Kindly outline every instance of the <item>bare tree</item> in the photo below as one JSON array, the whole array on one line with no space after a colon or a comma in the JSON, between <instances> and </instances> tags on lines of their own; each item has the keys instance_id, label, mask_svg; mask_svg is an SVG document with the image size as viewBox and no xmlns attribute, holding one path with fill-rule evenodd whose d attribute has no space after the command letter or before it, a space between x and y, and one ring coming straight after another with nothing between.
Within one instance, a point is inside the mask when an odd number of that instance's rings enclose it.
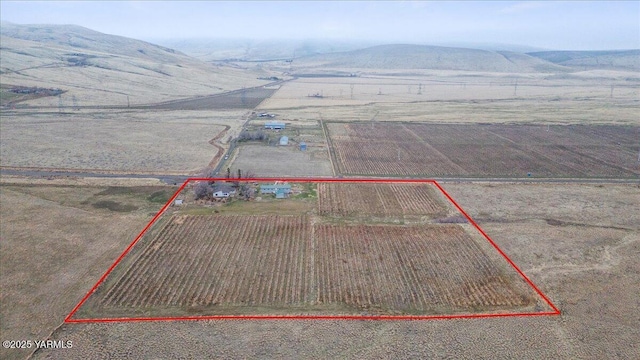
<instances>
[{"instance_id":1,"label":"bare tree","mask_svg":"<svg viewBox=\"0 0 640 360\"><path fill-rule=\"evenodd\" d=\"M194 190L196 200L208 197L211 192L211 186L205 181L200 181L195 185Z\"/></svg>"}]
</instances>

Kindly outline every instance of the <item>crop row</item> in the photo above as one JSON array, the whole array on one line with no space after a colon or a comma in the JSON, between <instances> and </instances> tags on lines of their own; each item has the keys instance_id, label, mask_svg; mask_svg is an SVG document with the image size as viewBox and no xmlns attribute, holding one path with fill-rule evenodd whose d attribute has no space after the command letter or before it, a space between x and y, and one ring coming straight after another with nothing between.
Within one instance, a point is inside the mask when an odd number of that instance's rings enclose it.
<instances>
[{"instance_id":1,"label":"crop row","mask_svg":"<svg viewBox=\"0 0 640 360\"><path fill-rule=\"evenodd\" d=\"M359 225L347 226L324 224L316 229L318 250L317 261L317 283L322 291L318 293L318 303L343 303L357 308L376 309L383 311L423 311L443 307L512 306L525 305L529 300L519 294L509 285L509 281L476 244L460 227L453 225L416 226L412 227Z\"/></svg>"},{"instance_id":2,"label":"crop row","mask_svg":"<svg viewBox=\"0 0 640 360\"><path fill-rule=\"evenodd\" d=\"M311 224L311 220L304 216L215 216L174 216L158 234L143 245L135 261L125 269L117 269L111 276L118 276L100 297L99 302L102 307L138 309L241 306L246 307L326 306L375 311L383 313L411 313L456 308L525 306L530 300L514 289L509 278L490 259L473 239L458 225L407 226Z\"/></svg>"},{"instance_id":3,"label":"crop row","mask_svg":"<svg viewBox=\"0 0 640 360\"><path fill-rule=\"evenodd\" d=\"M555 176L572 177L628 177L640 174L640 167L637 162L637 155L640 147L637 141L640 127L610 126L576 126L480 125L366 123L353 123L345 125L328 124L338 172L357 175L450 176L497 176L520 177L531 175L549 177Z\"/></svg>"},{"instance_id":4,"label":"crop row","mask_svg":"<svg viewBox=\"0 0 640 360\"><path fill-rule=\"evenodd\" d=\"M462 173L466 173L466 171L453 163L441 154L421 142L399 141L395 142L387 141L382 142L333 140L333 144L338 163L338 171L346 174L371 175L381 174L396 175L416 175L443 176L449 174L453 168Z\"/></svg>"},{"instance_id":5,"label":"crop row","mask_svg":"<svg viewBox=\"0 0 640 360\"><path fill-rule=\"evenodd\" d=\"M430 215L442 213L446 211L445 205L438 200L432 185L426 184L350 183L319 183L318 188L318 208L321 215L341 216L370 215L382 217L401 217L405 215Z\"/></svg>"},{"instance_id":6,"label":"crop row","mask_svg":"<svg viewBox=\"0 0 640 360\"><path fill-rule=\"evenodd\" d=\"M107 306L130 306L134 307L167 306L186 306L209 305L218 303L247 305L264 303L277 304L300 303L307 283L305 268L309 257L307 243L309 236L309 222L302 216L267 216L189 216L185 218L174 217L161 233L144 248L141 255L104 297L103 304Z\"/></svg>"}]
</instances>

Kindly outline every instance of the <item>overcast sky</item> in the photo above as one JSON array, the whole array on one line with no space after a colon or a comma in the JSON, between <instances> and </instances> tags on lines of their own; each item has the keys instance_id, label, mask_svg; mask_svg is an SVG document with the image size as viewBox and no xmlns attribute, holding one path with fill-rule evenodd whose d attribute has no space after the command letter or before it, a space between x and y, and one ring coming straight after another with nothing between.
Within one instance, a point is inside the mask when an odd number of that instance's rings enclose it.
<instances>
[{"instance_id":1,"label":"overcast sky","mask_svg":"<svg viewBox=\"0 0 640 360\"><path fill-rule=\"evenodd\" d=\"M102 32L145 40L189 38L314 39L369 40L391 43L498 43L524 45L550 49L585 50L594 49L621 49L640 48L640 1L539 2L477 1L452 2L448 1L338 2L281 1L227 2L115 1L103 2L91 1L77 2L67 1L23 2L1 0L0 5L1 20L22 24L76 24Z\"/></svg>"}]
</instances>

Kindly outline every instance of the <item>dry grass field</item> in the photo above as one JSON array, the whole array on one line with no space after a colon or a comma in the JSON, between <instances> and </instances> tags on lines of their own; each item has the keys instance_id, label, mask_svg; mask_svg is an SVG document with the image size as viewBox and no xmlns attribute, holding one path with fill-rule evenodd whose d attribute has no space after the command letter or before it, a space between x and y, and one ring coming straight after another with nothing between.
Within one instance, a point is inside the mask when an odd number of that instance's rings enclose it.
<instances>
[{"instance_id":1,"label":"dry grass field","mask_svg":"<svg viewBox=\"0 0 640 360\"><path fill-rule=\"evenodd\" d=\"M22 183L4 177L0 187L0 259L0 285L2 292L0 306L0 331L4 339L46 339L52 331L60 325L66 315L102 273L168 198L176 188L162 185L158 182L129 181L127 186L87 185L81 180L52 180L44 184ZM24 358L29 352L0 349L0 359Z\"/></svg>"},{"instance_id":2,"label":"dry grass field","mask_svg":"<svg viewBox=\"0 0 640 360\"><path fill-rule=\"evenodd\" d=\"M383 358L395 357L428 358L466 357L501 359L524 358L588 359L617 358L637 358L640 354L635 344L638 334L636 325L640 308L635 291L640 285L640 269L633 255L640 250L638 187L632 185L529 184L442 184L505 251L560 308L563 314L558 317L530 317L437 321L316 321L302 320L262 321L182 321L160 322L64 324L52 334L52 339L73 341L75 347L64 350L40 350L35 355L36 359L59 359L169 357L197 357L268 358L320 357ZM66 309L58 314L47 313L50 323L58 323L66 314ZM77 296L78 300L92 284L87 281ZM41 320L26 318L25 323L37 327ZM31 273L40 277L44 269L32 268ZM61 290L56 288L50 294L63 296ZM171 341L167 341L166 333L171 333ZM37 261L30 256L30 263Z\"/></svg>"},{"instance_id":3,"label":"dry grass field","mask_svg":"<svg viewBox=\"0 0 640 360\"><path fill-rule=\"evenodd\" d=\"M638 72L628 71L600 70L577 71L569 74L529 73L503 73L420 70L396 71L368 70L359 77L301 78L288 82L269 99L260 105L260 111L271 111L283 113L288 119L295 120L367 121L373 118L379 121L401 121L471 123L619 124L637 125L637 100L640 95ZM308 96L322 93L322 98Z\"/></svg>"},{"instance_id":4,"label":"dry grass field","mask_svg":"<svg viewBox=\"0 0 640 360\"><path fill-rule=\"evenodd\" d=\"M337 173L352 175L379 175L436 177L451 176L474 177L594 177L636 178L640 174L639 151L640 126L544 126L491 124L487 125L455 125L379 123L326 123Z\"/></svg>"},{"instance_id":5,"label":"dry grass field","mask_svg":"<svg viewBox=\"0 0 640 360\"><path fill-rule=\"evenodd\" d=\"M160 111L152 112L136 110L135 111L79 112L56 114L36 112L26 114L20 111L3 115L0 124L2 128L0 153L3 167L27 167L31 168L96 170L117 172L167 174L198 174L211 161L219 150L208 142L216 137L227 125L232 128L219 141L223 146L230 137L237 135L245 119L243 111Z\"/></svg>"},{"instance_id":6,"label":"dry grass field","mask_svg":"<svg viewBox=\"0 0 640 360\"><path fill-rule=\"evenodd\" d=\"M239 146L230 167L233 174L235 174L239 168L243 171L250 171L258 177L293 177L297 176L308 177L324 177L333 175L329 158L326 148L310 148L306 151L300 151L294 143L287 146L270 146L254 144L244 144Z\"/></svg>"}]
</instances>

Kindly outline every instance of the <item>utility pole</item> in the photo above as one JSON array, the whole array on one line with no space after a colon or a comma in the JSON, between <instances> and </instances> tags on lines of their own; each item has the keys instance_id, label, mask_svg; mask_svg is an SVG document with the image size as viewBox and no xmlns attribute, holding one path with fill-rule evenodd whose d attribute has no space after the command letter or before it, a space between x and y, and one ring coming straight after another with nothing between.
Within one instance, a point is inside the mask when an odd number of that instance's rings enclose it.
<instances>
[{"instance_id":1,"label":"utility pole","mask_svg":"<svg viewBox=\"0 0 640 360\"><path fill-rule=\"evenodd\" d=\"M420 82L418 90L418 95L421 95L422 93L422 85Z\"/></svg>"},{"instance_id":2,"label":"utility pole","mask_svg":"<svg viewBox=\"0 0 640 360\"><path fill-rule=\"evenodd\" d=\"M353 100L353 96L354 84L350 84L350 96L351 100Z\"/></svg>"},{"instance_id":3,"label":"utility pole","mask_svg":"<svg viewBox=\"0 0 640 360\"><path fill-rule=\"evenodd\" d=\"M516 96L517 92L518 80L516 79L514 87L514 96Z\"/></svg>"},{"instance_id":4,"label":"utility pole","mask_svg":"<svg viewBox=\"0 0 640 360\"><path fill-rule=\"evenodd\" d=\"M127 95L127 108L130 108L130 104L129 95Z\"/></svg>"}]
</instances>

